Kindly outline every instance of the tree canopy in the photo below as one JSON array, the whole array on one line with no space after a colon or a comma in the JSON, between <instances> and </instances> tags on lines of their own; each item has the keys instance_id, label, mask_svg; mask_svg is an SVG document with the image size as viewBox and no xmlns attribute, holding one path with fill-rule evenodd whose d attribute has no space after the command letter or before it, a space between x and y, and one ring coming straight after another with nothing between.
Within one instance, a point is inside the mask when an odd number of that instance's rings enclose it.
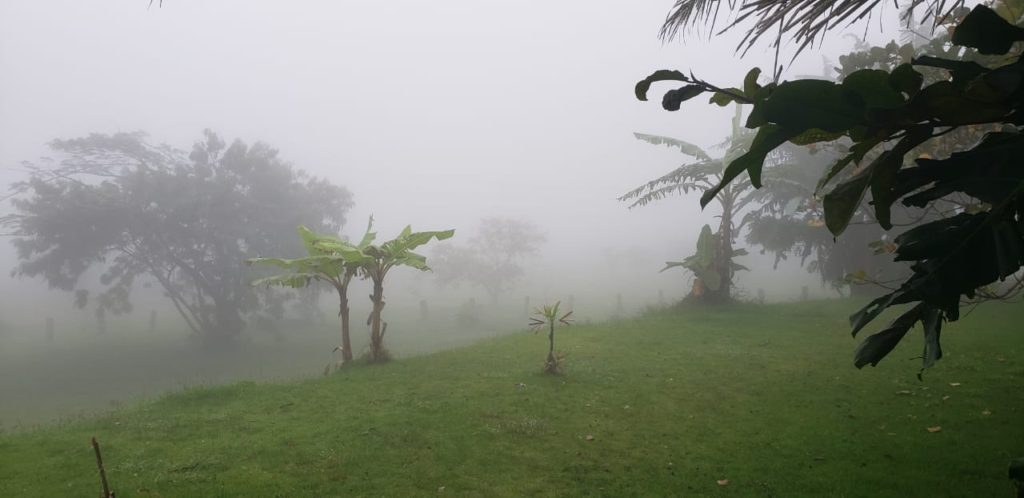
<instances>
[{"instance_id":1,"label":"tree canopy","mask_svg":"<svg viewBox=\"0 0 1024 498\"><path fill-rule=\"evenodd\" d=\"M245 270L245 259L262 254L301 255L301 243L279 236L304 222L320 232L338 233L352 204L352 195L344 188L305 174L280 158L276 149L259 142L250 146L239 140L228 144L208 129L188 153L163 145L151 144L144 133L93 134L82 138L52 141L51 148L63 157L57 164L30 167L28 178L12 185L14 212L1 220L16 237L13 241L20 261L14 274L41 278L54 288L76 292L76 304L83 307L91 303L118 314L131 310L130 294L137 281L148 278L158 283L190 328L206 340L222 341L237 335L245 326L245 314L260 309L275 309L281 298L249 286L252 275ZM93 267L101 270L98 295L90 296L91 279L84 278Z\"/></svg>"}]
</instances>

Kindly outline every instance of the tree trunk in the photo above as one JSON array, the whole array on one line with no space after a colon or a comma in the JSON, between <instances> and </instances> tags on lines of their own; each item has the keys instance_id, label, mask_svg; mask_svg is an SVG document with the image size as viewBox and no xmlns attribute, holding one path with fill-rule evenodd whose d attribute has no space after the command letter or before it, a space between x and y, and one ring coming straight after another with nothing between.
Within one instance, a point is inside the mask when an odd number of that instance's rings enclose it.
<instances>
[{"instance_id":1,"label":"tree trunk","mask_svg":"<svg viewBox=\"0 0 1024 498\"><path fill-rule=\"evenodd\" d=\"M342 360L343 364L348 364L353 358L353 356L350 339L350 310L348 305L347 292L347 285L338 289L339 293L339 313L341 324L341 338Z\"/></svg>"},{"instance_id":2,"label":"tree trunk","mask_svg":"<svg viewBox=\"0 0 1024 498\"><path fill-rule=\"evenodd\" d=\"M725 303L731 301L733 238L732 225L734 193L731 186L720 194L720 200L722 208L721 219L717 234L715 259L716 271L720 276L720 284L717 290L706 289L705 300L716 303Z\"/></svg>"},{"instance_id":3,"label":"tree trunk","mask_svg":"<svg viewBox=\"0 0 1024 498\"><path fill-rule=\"evenodd\" d=\"M720 284L718 289L707 288L703 300L712 303L726 303L731 301L732 279L733 272L732 268L733 246L733 220L735 203L740 190L734 184L728 186L719 193L718 198L722 211L717 235L715 255L715 271L720 275ZM732 122L732 133L731 142L734 143L741 130L742 109L741 105L737 104Z\"/></svg>"},{"instance_id":4,"label":"tree trunk","mask_svg":"<svg viewBox=\"0 0 1024 498\"><path fill-rule=\"evenodd\" d=\"M385 305L383 298L383 285L382 278L378 279L373 279L373 293L370 297L373 304L373 308L371 314L371 326L370 357L371 361L387 361L387 355L383 347L383 338L385 327L382 326L382 311Z\"/></svg>"}]
</instances>

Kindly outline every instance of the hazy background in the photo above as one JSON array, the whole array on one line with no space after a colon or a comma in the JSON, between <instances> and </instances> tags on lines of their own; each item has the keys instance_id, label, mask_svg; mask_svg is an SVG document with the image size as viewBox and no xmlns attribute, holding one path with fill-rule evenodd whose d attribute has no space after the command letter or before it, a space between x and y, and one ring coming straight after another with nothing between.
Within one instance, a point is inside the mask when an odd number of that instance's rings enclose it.
<instances>
[{"instance_id":1,"label":"hazy background","mask_svg":"<svg viewBox=\"0 0 1024 498\"><path fill-rule=\"evenodd\" d=\"M358 237L372 213L382 236L391 237L409 222L418 230L457 228L455 243L468 237L481 217L503 215L539 225L548 239L518 288L507 296L510 307L530 294L533 304L574 295L585 319L610 317L618 291L631 311L656 302L659 289L668 301L683 298L689 277L680 272L658 273L665 261L690 255L701 224L716 223L714 212L700 213L696 197L674 198L633 210L615 199L628 190L679 165L685 158L672 150L636 141L633 132L675 136L708 148L724 139L733 111L695 103L674 114L662 110L659 101L639 102L632 96L635 82L659 68L693 69L701 79L732 86L755 64L769 73L775 52L762 43L741 60L734 51L740 32L711 39L693 36L663 44L656 33L672 1L345 1L319 2L166 0L161 8L144 0L96 1L5 1L0 4L0 184L22 179L19 163L48 155L47 141L96 133L145 130L153 140L186 149L209 127L228 140L266 141L296 166L349 188L356 196L344 234ZM72 312L70 294L50 292L38 281L12 279L6 271L16 265L8 239L0 239L0 319L39 325L44 314ZM770 261L751 256L742 260L755 271L737 275L737 286L751 294L764 287L769 300L795 299L804 284L823 296L817 277L791 265L772 273ZM826 55L833 60L853 47L850 39L833 35L829 44L808 50L786 67L784 77L823 74ZM408 271L387 292L408 307L438 292L428 276ZM446 295L453 304L476 293L466 286ZM873 23L867 33L872 40L888 40ZM362 288L352 291L354 307L364 306ZM142 312L161 304L154 297ZM792 47L780 59L789 64Z\"/></svg>"}]
</instances>

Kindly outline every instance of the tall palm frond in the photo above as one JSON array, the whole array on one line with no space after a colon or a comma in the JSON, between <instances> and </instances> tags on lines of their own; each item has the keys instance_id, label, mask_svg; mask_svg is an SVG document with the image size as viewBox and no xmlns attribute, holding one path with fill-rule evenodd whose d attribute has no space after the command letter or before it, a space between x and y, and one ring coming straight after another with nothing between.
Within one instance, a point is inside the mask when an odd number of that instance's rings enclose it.
<instances>
[{"instance_id":1,"label":"tall palm frond","mask_svg":"<svg viewBox=\"0 0 1024 498\"><path fill-rule=\"evenodd\" d=\"M629 207L643 206L651 202L659 200L671 195L680 193L685 194L693 190L702 192L711 188L719 181L724 165L720 160L710 160L683 165L668 173L643 184L619 197L619 201L633 201Z\"/></svg>"},{"instance_id":2,"label":"tall palm frond","mask_svg":"<svg viewBox=\"0 0 1024 498\"><path fill-rule=\"evenodd\" d=\"M654 145L664 145L670 147L676 147L683 153L694 157L702 161L708 161L712 159L703 149L696 145L676 138L638 133L634 133L635 138Z\"/></svg>"},{"instance_id":3,"label":"tall palm frond","mask_svg":"<svg viewBox=\"0 0 1024 498\"><path fill-rule=\"evenodd\" d=\"M766 33L771 33L776 47L781 41L782 35L787 34L798 44L797 54L819 39L828 31L841 26L845 27L870 17L882 4L882 0L745 0L737 6L736 0L726 0L729 9L736 12L736 17L722 29L723 32L747 21L754 21L736 49L746 51ZM712 29L716 23L722 0L676 0L661 28L659 35L663 40L670 40L686 29L699 27L710 21ZM915 9L924 6L925 12L922 18L940 22L965 4L965 0L906 0L904 4L903 20L909 22Z\"/></svg>"}]
</instances>

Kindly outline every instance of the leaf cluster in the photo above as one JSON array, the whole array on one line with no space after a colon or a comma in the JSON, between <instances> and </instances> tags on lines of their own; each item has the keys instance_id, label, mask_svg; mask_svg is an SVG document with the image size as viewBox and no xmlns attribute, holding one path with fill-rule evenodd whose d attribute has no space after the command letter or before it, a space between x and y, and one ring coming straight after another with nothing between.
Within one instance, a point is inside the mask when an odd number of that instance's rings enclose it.
<instances>
[{"instance_id":1,"label":"leaf cluster","mask_svg":"<svg viewBox=\"0 0 1024 498\"><path fill-rule=\"evenodd\" d=\"M974 297L977 288L1016 273L1024 262L1024 170L1019 158L1024 156L1024 136L1018 130L1024 122L1024 63L1020 54L1008 54L1015 42L1024 40L1024 29L1009 23L988 7L979 5L966 15L953 32L952 43L973 49L982 55L997 56L990 66L960 57L919 56L892 69L860 69L845 76L840 82L803 79L762 86L747 83L742 93L715 91L711 85L701 85L702 92L713 91L713 100L744 98L754 104L745 126L758 131L749 152L729 163L721 182L701 199L703 206L744 171L754 186L759 186L766 155L787 142L802 145L846 139L851 145L819 182L818 191L823 191L844 172L853 171L832 186L823 197L825 224L836 237L846 229L865 196L870 195L874 219L884 229L892 229L892 206L924 207L955 194L975 199L978 207L917 226L895 237L895 260L912 262L912 275L894 291L875 300L850 318L854 335L891 305L914 304L889 326L865 340L855 355L855 366L874 365L884 358L917 322L923 325L925 340L922 365L927 368L942 356L939 340L942 321L958 319L961 296ZM913 158L911 151L959 128L983 125L997 127L981 140L944 158ZM654 81L679 80L695 86L702 84L677 72L659 71L637 84L638 97ZM947 76L928 83L919 68L942 70Z\"/></svg>"},{"instance_id":2,"label":"leaf cluster","mask_svg":"<svg viewBox=\"0 0 1024 498\"><path fill-rule=\"evenodd\" d=\"M572 310L564 314L560 314L560 301L556 301L554 305L544 305L534 310L533 314L530 318L529 326L536 331L541 327L549 324L552 328L557 322L567 326L571 325L573 320L569 317L573 314Z\"/></svg>"},{"instance_id":3,"label":"leaf cluster","mask_svg":"<svg viewBox=\"0 0 1024 498\"><path fill-rule=\"evenodd\" d=\"M665 271L672 268L682 268L690 271L703 282L708 289L716 291L722 286L723 276L719 271L723 263L717 260L718 251L716 249L720 244L718 239L720 235L713 232L710 226L705 224L702 228L697 240L695 253L681 261L669 261L661 271ZM749 269L733 260L734 257L743 256L748 254L745 249L731 249L731 254L726 258L731 272Z\"/></svg>"}]
</instances>

